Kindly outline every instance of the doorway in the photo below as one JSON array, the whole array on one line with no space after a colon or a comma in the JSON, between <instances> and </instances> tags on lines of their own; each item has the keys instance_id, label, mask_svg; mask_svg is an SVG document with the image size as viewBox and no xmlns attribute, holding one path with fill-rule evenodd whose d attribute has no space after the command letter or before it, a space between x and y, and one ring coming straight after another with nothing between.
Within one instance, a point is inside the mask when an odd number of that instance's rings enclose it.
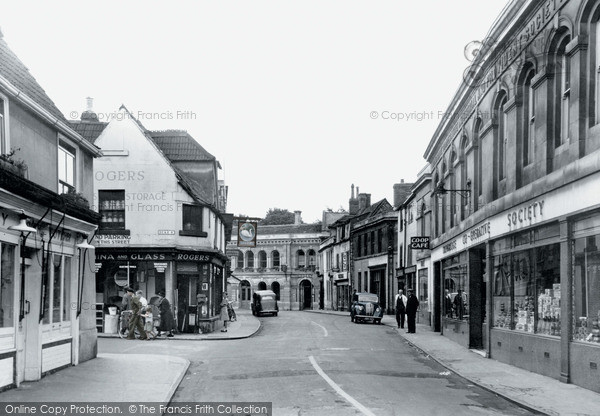
<instances>
[{"instance_id":1,"label":"doorway","mask_svg":"<svg viewBox=\"0 0 600 416\"><path fill-rule=\"evenodd\" d=\"M198 279L200 277L196 274L177 274L177 303L178 307L177 312L178 331L186 333L194 332L197 327L197 308L196 299Z\"/></svg>"},{"instance_id":2,"label":"doorway","mask_svg":"<svg viewBox=\"0 0 600 416\"><path fill-rule=\"evenodd\" d=\"M300 284L300 310L308 309L312 309L312 297L313 287L312 283L308 280L303 280Z\"/></svg>"}]
</instances>

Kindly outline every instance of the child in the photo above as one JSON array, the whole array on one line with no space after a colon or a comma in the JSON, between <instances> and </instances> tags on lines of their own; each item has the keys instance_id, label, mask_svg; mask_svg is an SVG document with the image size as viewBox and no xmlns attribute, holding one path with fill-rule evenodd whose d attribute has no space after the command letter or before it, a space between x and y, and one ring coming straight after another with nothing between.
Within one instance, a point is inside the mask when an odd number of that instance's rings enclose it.
<instances>
[{"instance_id":1,"label":"child","mask_svg":"<svg viewBox=\"0 0 600 416\"><path fill-rule=\"evenodd\" d=\"M152 309L151 305L148 305L145 309L145 313L141 316L144 316L145 321L144 330L146 332L147 338L148 340L157 338L156 337L156 333L154 331L154 321L153 316Z\"/></svg>"}]
</instances>

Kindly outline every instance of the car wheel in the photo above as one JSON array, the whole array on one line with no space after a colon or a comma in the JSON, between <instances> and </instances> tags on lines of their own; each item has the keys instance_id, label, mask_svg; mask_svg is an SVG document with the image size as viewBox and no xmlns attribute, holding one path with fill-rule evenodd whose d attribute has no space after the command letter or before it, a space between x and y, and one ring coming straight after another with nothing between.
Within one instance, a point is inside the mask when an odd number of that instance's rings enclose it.
<instances>
[{"instance_id":1,"label":"car wheel","mask_svg":"<svg viewBox=\"0 0 600 416\"><path fill-rule=\"evenodd\" d=\"M354 318L352 314L350 315L351 319L351 322L354 322Z\"/></svg>"},{"instance_id":2,"label":"car wheel","mask_svg":"<svg viewBox=\"0 0 600 416\"><path fill-rule=\"evenodd\" d=\"M380 325L381 323L381 319L378 319L374 321L377 325Z\"/></svg>"},{"instance_id":3,"label":"car wheel","mask_svg":"<svg viewBox=\"0 0 600 416\"><path fill-rule=\"evenodd\" d=\"M274 316L278 316L278 313L276 312L275 311Z\"/></svg>"}]
</instances>

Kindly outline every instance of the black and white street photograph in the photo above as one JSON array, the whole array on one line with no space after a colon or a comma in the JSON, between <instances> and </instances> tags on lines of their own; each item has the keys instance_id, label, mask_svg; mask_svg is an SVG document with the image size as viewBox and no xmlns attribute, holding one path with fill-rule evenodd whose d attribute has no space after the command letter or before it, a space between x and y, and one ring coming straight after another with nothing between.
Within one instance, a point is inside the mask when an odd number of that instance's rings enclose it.
<instances>
[{"instance_id":1,"label":"black and white street photograph","mask_svg":"<svg viewBox=\"0 0 600 416\"><path fill-rule=\"evenodd\" d=\"M0 416L162 415L323 416L501 415L600 416L600 0L310 0L36 1L0 0Z\"/></svg>"}]
</instances>

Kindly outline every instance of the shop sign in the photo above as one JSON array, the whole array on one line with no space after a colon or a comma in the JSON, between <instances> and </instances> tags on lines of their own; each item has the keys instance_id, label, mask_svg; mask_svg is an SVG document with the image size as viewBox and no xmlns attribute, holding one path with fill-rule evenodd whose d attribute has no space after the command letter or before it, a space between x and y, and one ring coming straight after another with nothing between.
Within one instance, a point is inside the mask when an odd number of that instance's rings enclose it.
<instances>
[{"instance_id":1,"label":"shop sign","mask_svg":"<svg viewBox=\"0 0 600 416\"><path fill-rule=\"evenodd\" d=\"M452 241L443 245L443 252L444 254L448 252L456 250L457 246L457 244L456 240L452 240Z\"/></svg>"},{"instance_id":2,"label":"shop sign","mask_svg":"<svg viewBox=\"0 0 600 416\"><path fill-rule=\"evenodd\" d=\"M154 267L157 271L157 272L161 273L165 272L165 270L167 267L168 263L156 263L155 261L154 266Z\"/></svg>"},{"instance_id":3,"label":"shop sign","mask_svg":"<svg viewBox=\"0 0 600 416\"><path fill-rule=\"evenodd\" d=\"M95 273L96 273L101 269L102 265L102 263L95 263Z\"/></svg>"},{"instance_id":4,"label":"shop sign","mask_svg":"<svg viewBox=\"0 0 600 416\"><path fill-rule=\"evenodd\" d=\"M486 222L486 223L474 228L463 234L462 239L463 245L466 245L470 243L474 243L478 242L481 238L486 238L491 234L491 229L490 222Z\"/></svg>"},{"instance_id":5,"label":"shop sign","mask_svg":"<svg viewBox=\"0 0 600 416\"><path fill-rule=\"evenodd\" d=\"M419 237L411 237L411 241L410 245L411 249L429 249L430 245L430 237L428 236L421 236Z\"/></svg>"},{"instance_id":6,"label":"shop sign","mask_svg":"<svg viewBox=\"0 0 600 416\"><path fill-rule=\"evenodd\" d=\"M96 260L100 260L104 261L111 260L124 260L147 261L171 260L173 256L169 253L140 253L121 253L117 254L105 253L96 253Z\"/></svg>"},{"instance_id":7,"label":"shop sign","mask_svg":"<svg viewBox=\"0 0 600 416\"><path fill-rule=\"evenodd\" d=\"M237 242L239 247L256 247L257 229L257 222L245 221L247 222L239 222L238 225Z\"/></svg>"},{"instance_id":8,"label":"shop sign","mask_svg":"<svg viewBox=\"0 0 600 416\"><path fill-rule=\"evenodd\" d=\"M507 216L508 225L511 231L523 227L531 225L543 219L545 200L537 201L530 204L522 206L509 212Z\"/></svg>"},{"instance_id":9,"label":"shop sign","mask_svg":"<svg viewBox=\"0 0 600 416\"><path fill-rule=\"evenodd\" d=\"M176 257L176 260L181 261L200 261L205 262L210 260L210 256L201 254L192 254L178 253Z\"/></svg>"},{"instance_id":10,"label":"shop sign","mask_svg":"<svg viewBox=\"0 0 600 416\"><path fill-rule=\"evenodd\" d=\"M175 235L175 231L173 230L158 230L158 235Z\"/></svg>"},{"instance_id":11,"label":"shop sign","mask_svg":"<svg viewBox=\"0 0 600 416\"><path fill-rule=\"evenodd\" d=\"M99 234L95 236L95 238L99 245L129 245L131 239L131 235L108 234Z\"/></svg>"}]
</instances>

